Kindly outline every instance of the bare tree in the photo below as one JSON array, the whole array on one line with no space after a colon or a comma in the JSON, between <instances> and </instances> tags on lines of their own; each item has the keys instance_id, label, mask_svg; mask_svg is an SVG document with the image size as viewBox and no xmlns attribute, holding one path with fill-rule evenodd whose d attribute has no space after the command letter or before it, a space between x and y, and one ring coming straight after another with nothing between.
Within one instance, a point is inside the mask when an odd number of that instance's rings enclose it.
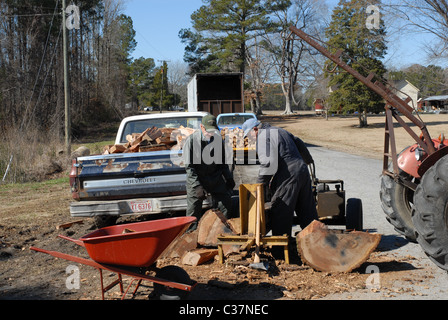
<instances>
[{"instance_id":1,"label":"bare tree","mask_svg":"<svg viewBox=\"0 0 448 320\"><path fill-rule=\"evenodd\" d=\"M311 61L305 58L310 52L302 41L290 36L289 26L294 25L301 29L305 29L314 34L319 30L319 26L322 21L322 16L319 15L320 12L327 12L326 5L318 0L297 0L293 2L293 6L287 10L279 11L275 13L275 21L280 24L280 29L277 35L266 34L264 38L268 49L272 54L271 56L277 73L278 78L280 81L286 104L284 114L289 114L293 113L292 106L300 104L296 99L296 93L300 88L299 83L299 79L308 76L308 72L309 66L306 65L306 60Z\"/></svg>"},{"instance_id":2,"label":"bare tree","mask_svg":"<svg viewBox=\"0 0 448 320\"><path fill-rule=\"evenodd\" d=\"M36 149L48 149L51 144L47 140L50 136L56 140L63 137L64 129L64 98L62 29L61 0L36 1L30 0L20 1L0 1L0 150L0 172L4 170L3 165L9 162L10 156L14 155L11 171L19 172L18 166L25 163L19 153L23 150L5 148L7 136L14 136L30 144L35 143ZM76 2L80 13L79 28L68 29L68 39L69 71L72 125L74 135L78 134L83 126L117 119L126 102L127 66L126 54L130 50L123 49L124 41L132 41L131 18L122 15L124 0L80 0ZM29 140L31 133L35 135L35 139ZM36 148L42 142L42 147ZM27 152L28 148L22 151Z\"/></svg>"},{"instance_id":3,"label":"bare tree","mask_svg":"<svg viewBox=\"0 0 448 320\"><path fill-rule=\"evenodd\" d=\"M273 78L273 67L272 60L269 53L258 41L258 37L256 37L249 43L246 55L247 73L246 77L250 85L249 89L246 92L246 96L250 103L252 112L258 115L262 114L262 99L263 93L266 83L269 83Z\"/></svg>"},{"instance_id":4,"label":"bare tree","mask_svg":"<svg viewBox=\"0 0 448 320\"><path fill-rule=\"evenodd\" d=\"M448 0L387 0L383 2L383 7L390 16L401 18L395 26L401 30L408 30L412 32L423 32L434 36L440 41L425 44L426 49L432 58L448 58Z\"/></svg>"},{"instance_id":5,"label":"bare tree","mask_svg":"<svg viewBox=\"0 0 448 320\"><path fill-rule=\"evenodd\" d=\"M171 92L176 95L180 97L180 101L174 101L174 104L181 105L187 103L187 86L190 79L188 75L188 63L181 61L175 61L169 63L168 74L168 80Z\"/></svg>"}]
</instances>

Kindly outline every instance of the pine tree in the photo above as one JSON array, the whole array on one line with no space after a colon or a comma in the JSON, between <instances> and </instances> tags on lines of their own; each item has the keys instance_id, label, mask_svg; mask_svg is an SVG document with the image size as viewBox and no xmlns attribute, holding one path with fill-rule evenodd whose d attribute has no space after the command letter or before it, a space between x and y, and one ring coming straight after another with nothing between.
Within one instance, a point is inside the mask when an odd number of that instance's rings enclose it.
<instances>
[{"instance_id":1,"label":"pine tree","mask_svg":"<svg viewBox=\"0 0 448 320\"><path fill-rule=\"evenodd\" d=\"M340 49L346 53L340 57L351 67L365 76L368 76L370 72L374 72L378 77L382 78L386 72L385 68L381 60L386 53L385 28L382 20L378 21L377 25L368 29L366 24L368 17L367 7L373 3L379 6L379 1L353 0L341 0L333 12L331 22L326 31L326 35L329 40L330 49L333 53ZM377 112L384 108L383 99L349 74L338 68L328 61L326 65L326 76L330 78L329 84L333 90L329 97L329 103L332 111L353 112L358 112L360 121L360 128L367 125L366 112Z\"/></svg>"},{"instance_id":2,"label":"pine tree","mask_svg":"<svg viewBox=\"0 0 448 320\"><path fill-rule=\"evenodd\" d=\"M163 109L164 110L168 110L173 104L174 96L169 92L168 83L168 77L167 79L168 71L168 66L165 60L162 66L156 70L153 81L152 85L152 89L153 93L149 100L149 103L154 106L159 106L161 113Z\"/></svg>"},{"instance_id":3,"label":"pine tree","mask_svg":"<svg viewBox=\"0 0 448 320\"><path fill-rule=\"evenodd\" d=\"M152 58L148 58L140 57L132 62L129 67L128 84L128 89L127 93L133 103L134 103L138 106L145 105L149 105L149 99L151 95L151 88L154 76L153 73L154 73L155 63Z\"/></svg>"},{"instance_id":4,"label":"pine tree","mask_svg":"<svg viewBox=\"0 0 448 320\"><path fill-rule=\"evenodd\" d=\"M245 73L247 47L247 43L255 36L258 31L270 29L272 26L268 15L282 6L290 2L286 0L204 0L205 5L202 6L191 15L194 31L188 30L182 30L180 35L184 42L190 44L186 49L190 49L194 57L196 54L196 65L199 65L199 56L204 60L211 55L213 61L207 60L203 66L216 68L216 64L220 66L220 71L237 71Z\"/></svg>"}]
</instances>

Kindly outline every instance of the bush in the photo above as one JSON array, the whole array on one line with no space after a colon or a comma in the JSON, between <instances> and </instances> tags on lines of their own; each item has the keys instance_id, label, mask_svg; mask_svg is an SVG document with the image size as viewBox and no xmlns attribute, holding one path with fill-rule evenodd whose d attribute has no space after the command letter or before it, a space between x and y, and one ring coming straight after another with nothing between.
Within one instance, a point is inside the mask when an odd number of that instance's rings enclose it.
<instances>
[{"instance_id":1,"label":"bush","mask_svg":"<svg viewBox=\"0 0 448 320\"><path fill-rule=\"evenodd\" d=\"M68 169L70 164L69 157L64 151L64 143L60 141L57 135L53 135L49 132L41 131L34 128L29 128L25 130L21 130L15 127L10 127L3 132L0 138L0 181L2 180L9 164L10 164L9 170L5 178L4 183L20 183L27 182L42 181L51 177Z\"/></svg>"}]
</instances>

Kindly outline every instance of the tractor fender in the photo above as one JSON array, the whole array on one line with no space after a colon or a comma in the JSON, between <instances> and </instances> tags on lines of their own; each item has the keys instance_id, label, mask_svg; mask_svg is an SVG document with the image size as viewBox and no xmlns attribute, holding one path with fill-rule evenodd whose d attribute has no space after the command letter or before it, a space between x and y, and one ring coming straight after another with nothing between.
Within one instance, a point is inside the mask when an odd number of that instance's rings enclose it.
<instances>
[{"instance_id":1,"label":"tractor fender","mask_svg":"<svg viewBox=\"0 0 448 320\"><path fill-rule=\"evenodd\" d=\"M444 140L441 144L441 140L433 139L434 146L437 151L429 156L420 148L418 144L415 144L404 149L398 156L397 162L400 169L412 176L419 179L423 176L424 173L442 157L448 154L448 140ZM420 157L416 156L416 153L421 153Z\"/></svg>"},{"instance_id":2,"label":"tractor fender","mask_svg":"<svg viewBox=\"0 0 448 320\"><path fill-rule=\"evenodd\" d=\"M448 154L448 147L444 146L444 147L437 149L437 151L424 159L418 169L418 175L423 176L427 170L436 164L440 159Z\"/></svg>"},{"instance_id":3,"label":"tractor fender","mask_svg":"<svg viewBox=\"0 0 448 320\"><path fill-rule=\"evenodd\" d=\"M398 164L399 169L416 178L420 178L418 171L419 166L421 165L422 161L418 161L416 157L416 150L420 147L416 144L411 146L410 146L403 150L398 156L397 162Z\"/></svg>"}]
</instances>

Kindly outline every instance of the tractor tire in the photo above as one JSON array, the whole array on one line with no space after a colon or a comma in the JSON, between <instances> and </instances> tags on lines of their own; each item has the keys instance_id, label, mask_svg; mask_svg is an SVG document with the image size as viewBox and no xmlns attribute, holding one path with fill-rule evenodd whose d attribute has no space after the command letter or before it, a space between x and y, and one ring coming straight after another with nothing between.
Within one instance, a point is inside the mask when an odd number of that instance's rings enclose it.
<instances>
[{"instance_id":1,"label":"tractor tire","mask_svg":"<svg viewBox=\"0 0 448 320\"><path fill-rule=\"evenodd\" d=\"M415 202L412 219L416 230L417 240L428 257L439 267L444 270L448 270L448 155L442 158L424 174L420 184L417 188L414 198Z\"/></svg>"},{"instance_id":2,"label":"tractor tire","mask_svg":"<svg viewBox=\"0 0 448 320\"><path fill-rule=\"evenodd\" d=\"M411 242L416 242L416 238L415 229L412 220L412 212L414 192L405 186L394 181L394 179L387 175L383 175L381 179L381 185L380 196L382 204L382 208L388 221L398 233L402 235ZM404 178L409 178L410 176L404 172L400 172L400 175Z\"/></svg>"}]
</instances>

